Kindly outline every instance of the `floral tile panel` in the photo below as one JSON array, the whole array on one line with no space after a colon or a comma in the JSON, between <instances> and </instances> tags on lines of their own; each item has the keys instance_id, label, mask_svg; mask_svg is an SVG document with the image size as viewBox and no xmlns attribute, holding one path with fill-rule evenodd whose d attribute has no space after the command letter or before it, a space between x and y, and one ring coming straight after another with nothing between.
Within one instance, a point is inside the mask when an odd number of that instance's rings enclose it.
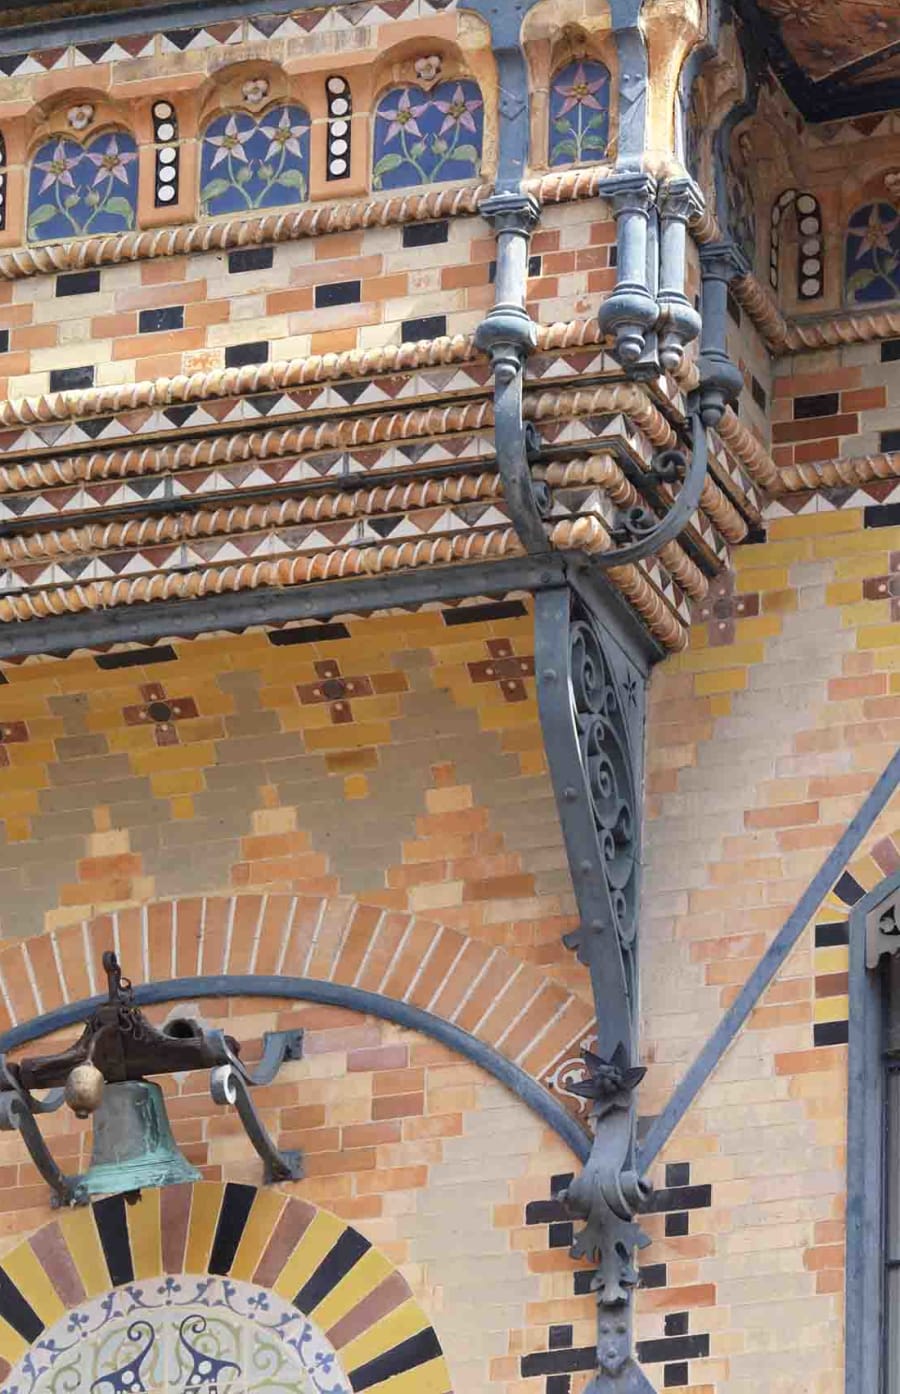
<instances>
[{"instance_id":1,"label":"floral tile panel","mask_svg":"<svg viewBox=\"0 0 900 1394\"><path fill-rule=\"evenodd\" d=\"M68 137L56 137L38 149L32 162L29 179L28 240L32 242L63 239L75 236L107 234L131 230L135 225L138 172L137 148L133 137L126 133L116 131L100 134L83 145Z\"/></svg>"},{"instance_id":2,"label":"floral tile panel","mask_svg":"<svg viewBox=\"0 0 900 1394\"><path fill-rule=\"evenodd\" d=\"M609 138L609 116L610 74L603 64L591 61L578 61L561 68L553 78L550 94L550 125L549 162L552 167L601 160L607 153Z\"/></svg>"},{"instance_id":3,"label":"floral tile panel","mask_svg":"<svg viewBox=\"0 0 900 1394\"><path fill-rule=\"evenodd\" d=\"M180 1276L154 1279L121 1287L69 1313L40 1338L12 1372L3 1394L211 1394L351 1394L351 1387L328 1340L300 1311L270 1292L243 1282L213 1277Z\"/></svg>"},{"instance_id":4,"label":"floral tile panel","mask_svg":"<svg viewBox=\"0 0 900 1394\"><path fill-rule=\"evenodd\" d=\"M877 202L860 208L850 220L846 248L845 275L847 300L852 304L870 303L900 298L900 211L888 202Z\"/></svg>"},{"instance_id":5,"label":"floral tile panel","mask_svg":"<svg viewBox=\"0 0 900 1394\"><path fill-rule=\"evenodd\" d=\"M468 80L442 82L427 92L416 86L396 87L384 94L377 105L374 135L373 182L375 189L399 188L452 180L462 181L476 177L480 168L483 138L483 103L478 85Z\"/></svg>"},{"instance_id":6,"label":"floral tile panel","mask_svg":"<svg viewBox=\"0 0 900 1394\"><path fill-rule=\"evenodd\" d=\"M308 195L309 171L309 116L301 106L275 106L259 116L240 110L219 115L209 123L203 135L201 162L201 204L204 215L217 216L304 202Z\"/></svg>"}]
</instances>

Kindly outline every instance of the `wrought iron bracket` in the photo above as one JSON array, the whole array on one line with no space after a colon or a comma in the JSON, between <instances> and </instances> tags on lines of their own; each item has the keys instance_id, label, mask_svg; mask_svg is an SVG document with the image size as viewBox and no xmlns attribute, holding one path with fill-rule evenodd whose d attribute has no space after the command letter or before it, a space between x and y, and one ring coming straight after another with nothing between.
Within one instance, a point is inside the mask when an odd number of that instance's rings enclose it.
<instances>
[{"instance_id":1,"label":"wrought iron bracket","mask_svg":"<svg viewBox=\"0 0 900 1394\"><path fill-rule=\"evenodd\" d=\"M303 1054L303 1030L267 1033L263 1040L263 1057L252 1073L230 1047L224 1032L220 1030L207 1030L204 1034L207 1042L220 1056L221 1062L212 1070L210 1078L210 1093L216 1104L235 1106L248 1138L263 1162L265 1183L301 1179L303 1175L302 1153L296 1150L279 1150L263 1124L251 1096L251 1088L272 1083L284 1061L299 1061Z\"/></svg>"},{"instance_id":2,"label":"wrought iron bracket","mask_svg":"<svg viewBox=\"0 0 900 1394\"><path fill-rule=\"evenodd\" d=\"M597 1372L586 1394L611 1394L616 1389L638 1394L652 1389L632 1356L632 1291L638 1278L634 1251L649 1242L635 1219L652 1189L637 1167L635 1089L645 1071L636 1061L636 942L639 864L641 757L644 705L644 675L580 597L567 587L539 591L535 597L535 647L538 701L545 746L580 918L580 926L563 940L589 969L596 1013L597 1049L584 1052L586 1077L570 1090L592 1101L593 1146L583 1170L560 1197L569 1214L585 1223L574 1239L573 1253L598 1265L592 1284L598 1303Z\"/></svg>"},{"instance_id":3,"label":"wrought iron bracket","mask_svg":"<svg viewBox=\"0 0 900 1394\"><path fill-rule=\"evenodd\" d=\"M42 1100L36 1098L25 1089L9 1069L5 1057L0 1056L0 1076L3 1092L0 1092L0 1131L19 1131L36 1168L52 1191L51 1203L54 1208L87 1204L88 1196L80 1177L66 1175L54 1160L35 1118L36 1114L55 1112L63 1103L64 1093L62 1089L53 1090Z\"/></svg>"}]
</instances>

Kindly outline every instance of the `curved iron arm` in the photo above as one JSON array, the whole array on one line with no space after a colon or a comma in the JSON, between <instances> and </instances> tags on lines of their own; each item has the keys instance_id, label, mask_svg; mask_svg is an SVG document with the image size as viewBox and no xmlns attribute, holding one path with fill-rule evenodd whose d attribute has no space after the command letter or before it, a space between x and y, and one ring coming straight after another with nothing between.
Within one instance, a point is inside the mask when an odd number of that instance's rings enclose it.
<instances>
[{"instance_id":1,"label":"curved iron arm","mask_svg":"<svg viewBox=\"0 0 900 1394\"><path fill-rule=\"evenodd\" d=\"M303 1029L266 1032L263 1038L263 1055L255 1070L251 1071L228 1044L228 1038L223 1030L215 1028L206 1028L203 1033L206 1042L214 1053L218 1065L228 1065L251 1087L263 1086L273 1082L283 1062L301 1060L303 1056Z\"/></svg>"},{"instance_id":2,"label":"curved iron arm","mask_svg":"<svg viewBox=\"0 0 900 1394\"><path fill-rule=\"evenodd\" d=\"M301 1179L303 1173L302 1157L299 1151L278 1149L263 1125L250 1095L247 1080L242 1072L230 1062L213 1068L210 1078L210 1094L217 1104L235 1106L248 1137L264 1164L264 1183Z\"/></svg>"},{"instance_id":3,"label":"curved iron arm","mask_svg":"<svg viewBox=\"0 0 900 1394\"><path fill-rule=\"evenodd\" d=\"M0 1095L0 1131L18 1131L21 1135L34 1164L53 1193L51 1204L55 1207L87 1204L87 1192L80 1177L65 1175L53 1158L33 1114L54 1111L62 1102L63 1090L54 1091L45 1101L34 1100L19 1083L4 1057L0 1056L0 1076L3 1082L3 1091Z\"/></svg>"},{"instance_id":4,"label":"curved iron arm","mask_svg":"<svg viewBox=\"0 0 900 1394\"><path fill-rule=\"evenodd\" d=\"M518 357L514 362L494 351L495 388L495 459L515 531L528 553L546 553L550 547L527 454L527 430L523 418L523 393L524 361Z\"/></svg>"},{"instance_id":5,"label":"curved iron arm","mask_svg":"<svg viewBox=\"0 0 900 1394\"><path fill-rule=\"evenodd\" d=\"M692 446L691 459L685 479L674 503L665 516L649 533L633 542L596 556L592 561L601 569L637 562L658 551L662 546L678 537L698 508L708 468L708 440L707 429L698 410L694 409L690 415L692 427Z\"/></svg>"}]
</instances>

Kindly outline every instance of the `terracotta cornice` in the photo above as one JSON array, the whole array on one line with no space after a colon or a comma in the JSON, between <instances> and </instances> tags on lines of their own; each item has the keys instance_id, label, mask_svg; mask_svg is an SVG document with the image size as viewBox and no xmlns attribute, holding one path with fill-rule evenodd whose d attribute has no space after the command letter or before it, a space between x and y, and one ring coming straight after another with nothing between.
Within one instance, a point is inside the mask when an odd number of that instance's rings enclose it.
<instances>
[{"instance_id":1,"label":"terracotta cornice","mask_svg":"<svg viewBox=\"0 0 900 1394\"><path fill-rule=\"evenodd\" d=\"M96 387L0 401L0 426L15 427L110 414L135 408L163 406L288 389L347 378L369 377L479 360L485 357L475 348L473 335L454 335L369 349L358 349L233 368L221 368L193 374L104 387ZM602 344L603 336L595 318L539 326L535 352L561 351Z\"/></svg>"},{"instance_id":2,"label":"terracotta cornice","mask_svg":"<svg viewBox=\"0 0 900 1394\"><path fill-rule=\"evenodd\" d=\"M900 452L885 452L820 462L781 467L776 485L772 491L775 495L827 488L842 488L900 477Z\"/></svg>"},{"instance_id":3,"label":"terracotta cornice","mask_svg":"<svg viewBox=\"0 0 900 1394\"><path fill-rule=\"evenodd\" d=\"M328 551L309 556L243 562L223 567L96 582L0 597L0 624L163 600L187 600L268 586L289 586L367 575L385 574L407 568L492 559L524 553L513 527L446 537ZM687 631L637 566L612 567L606 574L647 623L648 628L669 650L681 650L687 643ZM609 535L597 519L585 518L560 521L550 529L549 541L552 549L597 553L610 548Z\"/></svg>"}]
</instances>

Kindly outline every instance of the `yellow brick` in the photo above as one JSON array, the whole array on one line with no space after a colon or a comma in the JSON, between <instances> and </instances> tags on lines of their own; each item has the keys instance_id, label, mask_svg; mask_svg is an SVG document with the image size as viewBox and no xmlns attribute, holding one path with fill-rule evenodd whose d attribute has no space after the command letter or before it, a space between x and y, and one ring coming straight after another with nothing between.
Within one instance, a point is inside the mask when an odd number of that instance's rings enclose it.
<instances>
[{"instance_id":1,"label":"yellow brick","mask_svg":"<svg viewBox=\"0 0 900 1394\"><path fill-rule=\"evenodd\" d=\"M857 631L857 647L863 649L878 648L900 644L900 625L895 623L861 628Z\"/></svg>"},{"instance_id":2,"label":"yellow brick","mask_svg":"<svg viewBox=\"0 0 900 1394\"><path fill-rule=\"evenodd\" d=\"M698 674L695 680L695 691L700 695L738 691L745 689L747 685L747 670L731 668L718 672L710 672Z\"/></svg>"},{"instance_id":3,"label":"yellow brick","mask_svg":"<svg viewBox=\"0 0 900 1394\"><path fill-rule=\"evenodd\" d=\"M849 1012L849 1000L846 995L841 996L817 999L814 1005L814 1022L846 1020Z\"/></svg>"},{"instance_id":4,"label":"yellow brick","mask_svg":"<svg viewBox=\"0 0 900 1394\"><path fill-rule=\"evenodd\" d=\"M360 773L345 777L343 786L345 798L352 800L368 797L370 790L368 778Z\"/></svg>"},{"instance_id":5,"label":"yellow brick","mask_svg":"<svg viewBox=\"0 0 900 1394\"><path fill-rule=\"evenodd\" d=\"M30 840L32 833L32 826L29 820L24 818L11 818L7 817L5 821L6 837L8 842L24 842Z\"/></svg>"},{"instance_id":6,"label":"yellow brick","mask_svg":"<svg viewBox=\"0 0 900 1394\"><path fill-rule=\"evenodd\" d=\"M193 819L195 812L194 800L188 796L179 796L172 799L170 803L170 809L172 817L177 820L187 821Z\"/></svg>"},{"instance_id":7,"label":"yellow brick","mask_svg":"<svg viewBox=\"0 0 900 1394\"><path fill-rule=\"evenodd\" d=\"M710 701L710 709L714 717L723 717L731 714L732 706L732 699L730 695L723 693L711 696Z\"/></svg>"},{"instance_id":8,"label":"yellow brick","mask_svg":"<svg viewBox=\"0 0 900 1394\"><path fill-rule=\"evenodd\" d=\"M770 566L760 567L752 549L746 551L738 547L734 554L734 569L738 578L737 589L742 592L761 592L787 589L790 585L788 569Z\"/></svg>"},{"instance_id":9,"label":"yellow brick","mask_svg":"<svg viewBox=\"0 0 900 1394\"><path fill-rule=\"evenodd\" d=\"M826 602L828 606L837 606L859 602L862 598L862 590L859 581L841 581L829 584L826 588Z\"/></svg>"},{"instance_id":10,"label":"yellow brick","mask_svg":"<svg viewBox=\"0 0 900 1394\"><path fill-rule=\"evenodd\" d=\"M880 534L878 552L873 555L871 534L863 531L861 521L857 524L858 532L850 532L814 539L812 546L814 558L835 558L865 554L871 559L881 553L885 542L884 533L893 538L892 549L900 546L900 528L878 530ZM860 516L854 511L850 516Z\"/></svg>"},{"instance_id":11,"label":"yellow brick","mask_svg":"<svg viewBox=\"0 0 900 1394\"><path fill-rule=\"evenodd\" d=\"M724 667L745 666L749 667L764 662L765 650L762 642L737 642L731 645L712 648L698 652L691 651L677 655L667 661L667 667L671 670L678 668L682 671L691 672L702 672Z\"/></svg>"},{"instance_id":12,"label":"yellow brick","mask_svg":"<svg viewBox=\"0 0 900 1394\"><path fill-rule=\"evenodd\" d=\"M175 798L179 796L192 795L203 791L205 786L202 772L196 769L165 771L151 775L151 780L154 792L159 797Z\"/></svg>"},{"instance_id":13,"label":"yellow brick","mask_svg":"<svg viewBox=\"0 0 900 1394\"><path fill-rule=\"evenodd\" d=\"M852 509L824 513L802 514L794 516L771 519L769 525L769 535L774 540L792 539L812 537L818 540L837 534L861 531L862 523L862 510Z\"/></svg>"},{"instance_id":14,"label":"yellow brick","mask_svg":"<svg viewBox=\"0 0 900 1394\"><path fill-rule=\"evenodd\" d=\"M140 775L154 775L161 771L171 772L177 770L194 769L215 764L215 747L210 743L187 746L154 747L148 752L138 751L133 754L132 761L136 773Z\"/></svg>"},{"instance_id":15,"label":"yellow brick","mask_svg":"<svg viewBox=\"0 0 900 1394\"><path fill-rule=\"evenodd\" d=\"M814 966L817 975L847 971L849 963L849 948L845 945L838 945L825 948L815 949Z\"/></svg>"}]
</instances>

